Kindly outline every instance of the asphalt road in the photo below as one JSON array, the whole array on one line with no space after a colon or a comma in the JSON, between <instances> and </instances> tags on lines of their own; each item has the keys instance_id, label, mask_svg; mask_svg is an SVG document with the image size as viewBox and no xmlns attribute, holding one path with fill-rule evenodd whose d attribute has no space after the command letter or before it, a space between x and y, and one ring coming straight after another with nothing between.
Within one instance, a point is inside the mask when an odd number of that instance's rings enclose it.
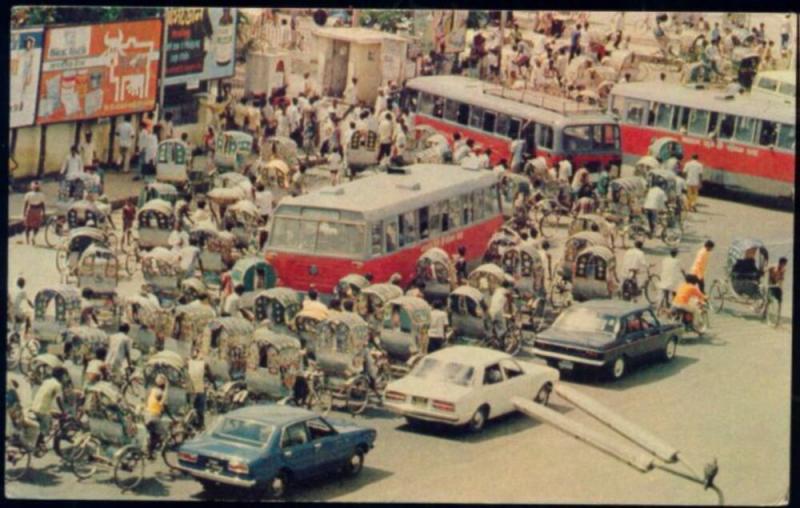
<instances>
[{"instance_id":1,"label":"asphalt road","mask_svg":"<svg viewBox=\"0 0 800 508\"><path fill-rule=\"evenodd\" d=\"M712 339L700 341L684 340L673 363L639 367L618 383L603 383L591 378L565 379L566 383L597 399L677 447L688 461L699 468L715 457L721 469L716 481L728 504L757 504L778 502L788 492L789 472L791 325L787 321L776 330L747 315L747 307L734 305L719 315L712 315ZM447 502L610 503L662 504L717 503L718 494L658 468L644 474L552 427L516 414L492 422L480 436L433 428L409 430L403 420L376 408L354 420L378 429L377 447L368 455L362 475L354 479L332 477L301 485L290 495L292 500ZM683 267L688 267L697 248L706 237L712 237L719 247L711 258L709 280L721 275L725 250L733 237L754 236L767 242L772 259L792 253L792 214L704 198L700 212L691 219L680 257ZM7 485L6 495L15 498L102 499L204 499L199 484L185 478L171 478L160 461L147 465L147 479L134 491L120 494L106 473L80 483L49 456L34 462L35 471L25 480ZM53 250L16 244L12 237L9 255L10 281L21 271L28 278L31 292L57 280ZM552 398L555 410L608 434L608 430L558 397ZM655 241L647 253L656 264L666 250ZM121 283L122 291L134 290L140 285L139 275ZM351 416L334 412L334 416L350 420ZM785 301L791 302L790 287Z\"/></svg>"}]
</instances>

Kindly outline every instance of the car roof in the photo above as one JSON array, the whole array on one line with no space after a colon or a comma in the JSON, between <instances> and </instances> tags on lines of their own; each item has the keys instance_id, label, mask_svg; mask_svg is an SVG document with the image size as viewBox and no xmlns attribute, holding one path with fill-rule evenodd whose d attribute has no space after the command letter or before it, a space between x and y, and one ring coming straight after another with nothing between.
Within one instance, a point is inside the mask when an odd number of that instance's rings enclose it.
<instances>
[{"instance_id":1,"label":"car roof","mask_svg":"<svg viewBox=\"0 0 800 508\"><path fill-rule=\"evenodd\" d=\"M572 305L572 308L584 308L610 315L625 315L633 312L645 310L652 307L647 303L638 303L615 299L596 299Z\"/></svg>"},{"instance_id":2,"label":"car roof","mask_svg":"<svg viewBox=\"0 0 800 508\"><path fill-rule=\"evenodd\" d=\"M272 404L258 404L231 411L224 415L228 417L235 417L253 420L278 426L284 426L298 421L302 421L317 416L314 412L301 408L296 407Z\"/></svg>"},{"instance_id":3,"label":"car roof","mask_svg":"<svg viewBox=\"0 0 800 508\"><path fill-rule=\"evenodd\" d=\"M512 357L507 353L486 348L471 346L457 345L442 349L428 355L428 357L444 361L454 361L464 364L474 366L481 366Z\"/></svg>"}]
</instances>

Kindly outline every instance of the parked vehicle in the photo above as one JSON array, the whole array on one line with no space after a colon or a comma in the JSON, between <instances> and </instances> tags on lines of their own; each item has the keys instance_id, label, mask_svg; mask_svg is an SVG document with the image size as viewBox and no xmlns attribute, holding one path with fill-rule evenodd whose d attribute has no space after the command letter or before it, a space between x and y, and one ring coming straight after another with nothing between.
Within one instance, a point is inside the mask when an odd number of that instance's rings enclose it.
<instances>
[{"instance_id":1,"label":"parked vehicle","mask_svg":"<svg viewBox=\"0 0 800 508\"><path fill-rule=\"evenodd\" d=\"M290 327L301 308L303 299L302 294L291 289L282 287L274 287L269 289L256 290L245 295L240 301L240 309L245 309L252 312L254 323L262 323L266 320L270 329L282 333L290 333Z\"/></svg>"},{"instance_id":2,"label":"parked vehicle","mask_svg":"<svg viewBox=\"0 0 800 508\"><path fill-rule=\"evenodd\" d=\"M457 277L455 271L455 264L447 253L442 249L436 247L432 247L424 252L417 261L415 283L421 281L425 284L422 290L426 300L430 303L434 303L438 301L446 301L448 295L457 285Z\"/></svg>"},{"instance_id":3,"label":"parked vehicle","mask_svg":"<svg viewBox=\"0 0 800 508\"><path fill-rule=\"evenodd\" d=\"M768 296L766 271L769 258L769 253L762 241L752 238L737 238L731 244L726 255L725 274L722 279L714 279L708 291L709 303L716 314L723 310L726 303L735 303L749 306L754 312L763 318L769 318L771 323L777 324L780 316L780 309L777 301L773 301Z\"/></svg>"},{"instance_id":4,"label":"parked vehicle","mask_svg":"<svg viewBox=\"0 0 800 508\"><path fill-rule=\"evenodd\" d=\"M599 298L611 298L615 295L620 284L616 274L616 258L612 251L604 246L594 246L586 248L577 255L573 269L572 298L576 301L582 301Z\"/></svg>"},{"instance_id":5,"label":"parked vehicle","mask_svg":"<svg viewBox=\"0 0 800 508\"><path fill-rule=\"evenodd\" d=\"M411 426L423 421L437 422L452 426L465 426L474 432L481 432L489 419L515 411L511 398L520 397L547 405L553 385L559 378L558 370L540 365L520 361L503 352L468 346L455 346L436 351L423 358L405 378L390 382L386 389L385 408L404 417Z\"/></svg>"},{"instance_id":6,"label":"parked vehicle","mask_svg":"<svg viewBox=\"0 0 800 508\"><path fill-rule=\"evenodd\" d=\"M247 162L248 157L251 155L253 146L253 137L243 132L237 131L226 131L218 134L216 140L216 149L214 155L214 162L219 172L223 173L231 171L238 172L242 170Z\"/></svg>"},{"instance_id":7,"label":"parked vehicle","mask_svg":"<svg viewBox=\"0 0 800 508\"><path fill-rule=\"evenodd\" d=\"M299 481L320 474L342 469L350 476L360 474L366 453L373 448L377 432L372 429L325 419L306 409L275 405L258 405L235 410L221 417L210 431L184 444L179 451L179 468L201 483L206 491L223 485L264 490L270 497L279 498L285 494L290 482Z\"/></svg>"},{"instance_id":8,"label":"parked vehicle","mask_svg":"<svg viewBox=\"0 0 800 508\"><path fill-rule=\"evenodd\" d=\"M534 353L547 360L548 365L570 371L583 368L604 370L611 379L619 379L627 373L630 365L655 356L669 362L675 357L677 344L681 336L681 325L676 322L659 320L650 305L613 300L596 300L573 305L562 313L552 326L538 335L534 343Z\"/></svg>"},{"instance_id":9,"label":"parked vehicle","mask_svg":"<svg viewBox=\"0 0 800 508\"><path fill-rule=\"evenodd\" d=\"M168 239L171 233L174 229L174 224L175 218L173 206L170 202L162 199L154 199L145 203L139 210L138 214L137 245L140 250L147 250L157 247L169 247Z\"/></svg>"},{"instance_id":10,"label":"parked vehicle","mask_svg":"<svg viewBox=\"0 0 800 508\"><path fill-rule=\"evenodd\" d=\"M80 294L74 286L57 286L43 288L37 292L34 298L34 317L31 329L34 339L30 339L21 352L20 367L25 373L32 357L26 352L38 353L42 347L45 351L50 346L59 345L63 338L63 332L72 327L80 324L81 300Z\"/></svg>"},{"instance_id":11,"label":"parked vehicle","mask_svg":"<svg viewBox=\"0 0 800 508\"><path fill-rule=\"evenodd\" d=\"M198 345L200 355L208 364L215 379L226 381L243 379L245 375L247 352L252 340L254 329L251 323L243 318L235 317L219 317L211 320L205 328Z\"/></svg>"},{"instance_id":12,"label":"parked vehicle","mask_svg":"<svg viewBox=\"0 0 800 508\"><path fill-rule=\"evenodd\" d=\"M173 352L184 358L190 358L193 349L200 347L201 338L207 327L216 317L215 312L208 306L193 302L192 303L175 307L170 325L169 334L163 338L163 350Z\"/></svg>"}]
</instances>

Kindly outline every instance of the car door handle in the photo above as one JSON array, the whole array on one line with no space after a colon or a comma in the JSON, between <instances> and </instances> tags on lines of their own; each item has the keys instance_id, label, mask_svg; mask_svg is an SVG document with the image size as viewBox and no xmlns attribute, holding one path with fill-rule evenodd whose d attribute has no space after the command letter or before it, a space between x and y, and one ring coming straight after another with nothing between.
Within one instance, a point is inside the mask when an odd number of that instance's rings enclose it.
<instances>
[{"instance_id":1,"label":"car door handle","mask_svg":"<svg viewBox=\"0 0 800 508\"><path fill-rule=\"evenodd\" d=\"M285 451L284 454L285 457L290 457L292 456L292 452L290 451Z\"/></svg>"},{"instance_id":2,"label":"car door handle","mask_svg":"<svg viewBox=\"0 0 800 508\"><path fill-rule=\"evenodd\" d=\"M315 449L317 450L321 448L322 444L323 443L315 443L314 446Z\"/></svg>"}]
</instances>

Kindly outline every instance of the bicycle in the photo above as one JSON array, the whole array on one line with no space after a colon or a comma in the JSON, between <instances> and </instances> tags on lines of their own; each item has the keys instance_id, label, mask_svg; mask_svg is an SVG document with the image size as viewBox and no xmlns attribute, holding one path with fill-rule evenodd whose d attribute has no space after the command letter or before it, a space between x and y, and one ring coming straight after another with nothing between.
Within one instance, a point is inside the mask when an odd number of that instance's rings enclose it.
<instances>
[{"instance_id":1,"label":"bicycle","mask_svg":"<svg viewBox=\"0 0 800 508\"><path fill-rule=\"evenodd\" d=\"M125 403L132 407L134 407L143 400L146 394L143 377L139 374L135 374L133 367L127 367L122 378L119 374L115 375L112 373L112 383L118 387Z\"/></svg>"},{"instance_id":2,"label":"bicycle","mask_svg":"<svg viewBox=\"0 0 800 508\"><path fill-rule=\"evenodd\" d=\"M660 281L660 277L649 270L654 266L651 263L646 269L646 276L644 284L640 287L637 280L638 269L629 269L630 276L622 281L620 292L620 296L623 300L630 301L637 301L639 297L643 295L649 304L654 304L659 291Z\"/></svg>"},{"instance_id":3,"label":"bicycle","mask_svg":"<svg viewBox=\"0 0 800 508\"><path fill-rule=\"evenodd\" d=\"M710 327L710 323L708 311L708 303L701 303L696 316L686 309L672 306L670 312L671 316L682 324L685 332L695 333L698 338L703 338Z\"/></svg>"}]
</instances>

